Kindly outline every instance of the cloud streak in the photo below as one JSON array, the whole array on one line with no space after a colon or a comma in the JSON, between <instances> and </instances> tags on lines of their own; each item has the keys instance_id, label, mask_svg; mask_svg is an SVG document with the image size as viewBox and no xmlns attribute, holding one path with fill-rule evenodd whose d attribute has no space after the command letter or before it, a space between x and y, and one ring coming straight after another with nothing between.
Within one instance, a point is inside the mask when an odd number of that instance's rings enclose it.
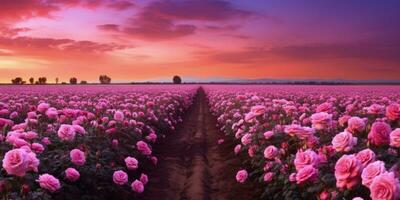
<instances>
[{"instance_id":1,"label":"cloud streak","mask_svg":"<svg viewBox=\"0 0 400 200\"><path fill-rule=\"evenodd\" d=\"M170 0L166 1L156 1L151 3L145 7L136 15L131 18L127 23L122 25L112 24L105 24L96 26L101 30L118 32L129 36L133 38L144 40L156 41L174 39L195 34L198 27L193 24L189 24L182 21L192 20L212 22L219 21L225 21L237 18L242 18L250 16L251 12L235 8L229 1L217 0L188 0L184 1L176 0ZM221 27L209 25L205 28L209 30L220 31L223 29L227 31L236 29L239 27L233 25Z\"/></svg>"}]
</instances>

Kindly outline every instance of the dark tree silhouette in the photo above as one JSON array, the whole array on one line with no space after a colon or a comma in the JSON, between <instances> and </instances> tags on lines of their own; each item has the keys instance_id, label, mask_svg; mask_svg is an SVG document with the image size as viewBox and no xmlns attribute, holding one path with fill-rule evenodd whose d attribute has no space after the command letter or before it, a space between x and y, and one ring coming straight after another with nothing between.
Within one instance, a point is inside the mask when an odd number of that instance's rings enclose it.
<instances>
[{"instance_id":1,"label":"dark tree silhouette","mask_svg":"<svg viewBox=\"0 0 400 200\"><path fill-rule=\"evenodd\" d=\"M24 82L22 78L20 77L16 77L16 78L11 80L12 84L19 85L25 84L24 83Z\"/></svg>"},{"instance_id":2,"label":"dark tree silhouette","mask_svg":"<svg viewBox=\"0 0 400 200\"><path fill-rule=\"evenodd\" d=\"M59 80L58 76L55 80L56 84L60 83L59 82Z\"/></svg>"},{"instance_id":3,"label":"dark tree silhouette","mask_svg":"<svg viewBox=\"0 0 400 200\"><path fill-rule=\"evenodd\" d=\"M38 79L38 83L41 84L46 84L47 80L47 78L45 77L41 77Z\"/></svg>"},{"instance_id":4,"label":"dark tree silhouette","mask_svg":"<svg viewBox=\"0 0 400 200\"><path fill-rule=\"evenodd\" d=\"M35 82L33 77L32 76L29 80L30 84L34 84L34 82Z\"/></svg>"},{"instance_id":5,"label":"dark tree silhouette","mask_svg":"<svg viewBox=\"0 0 400 200\"><path fill-rule=\"evenodd\" d=\"M70 84L77 84L78 81L77 78L74 77L70 78L70 82L69 80Z\"/></svg>"},{"instance_id":6,"label":"dark tree silhouette","mask_svg":"<svg viewBox=\"0 0 400 200\"><path fill-rule=\"evenodd\" d=\"M100 83L103 84L110 84L111 82L111 78L106 75L101 75L99 78Z\"/></svg>"},{"instance_id":7,"label":"dark tree silhouette","mask_svg":"<svg viewBox=\"0 0 400 200\"><path fill-rule=\"evenodd\" d=\"M83 80L79 83L82 84L87 84L87 81Z\"/></svg>"},{"instance_id":8,"label":"dark tree silhouette","mask_svg":"<svg viewBox=\"0 0 400 200\"><path fill-rule=\"evenodd\" d=\"M173 79L173 83L176 84L181 84L182 83L182 79L178 76L174 76Z\"/></svg>"}]
</instances>

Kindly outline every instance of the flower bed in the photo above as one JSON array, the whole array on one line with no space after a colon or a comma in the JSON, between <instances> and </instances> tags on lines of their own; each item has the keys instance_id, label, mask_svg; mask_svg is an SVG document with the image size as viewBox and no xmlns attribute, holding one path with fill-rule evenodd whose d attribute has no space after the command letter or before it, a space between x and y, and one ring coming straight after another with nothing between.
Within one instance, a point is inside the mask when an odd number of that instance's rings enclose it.
<instances>
[{"instance_id":1,"label":"flower bed","mask_svg":"<svg viewBox=\"0 0 400 200\"><path fill-rule=\"evenodd\" d=\"M133 199L145 190L146 184L150 178L145 174L157 164L157 158L152 153L152 148L160 137L166 137L181 120L182 113L190 106L197 88L193 86L46 86L23 87L8 86L0 88L0 163L2 167L0 174L0 198L9 199Z\"/></svg>"},{"instance_id":2,"label":"flower bed","mask_svg":"<svg viewBox=\"0 0 400 200\"><path fill-rule=\"evenodd\" d=\"M399 185L400 125L400 88L393 86L258 86L220 86L206 86L205 88L213 114L218 118L218 125L221 131L225 133L227 137L236 137L237 145L232 152L245 157L246 161L235 177L239 183L254 181L261 199L351 199L355 198L372 199L399 199L400 189Z\"/></svg>"}]
</instances>

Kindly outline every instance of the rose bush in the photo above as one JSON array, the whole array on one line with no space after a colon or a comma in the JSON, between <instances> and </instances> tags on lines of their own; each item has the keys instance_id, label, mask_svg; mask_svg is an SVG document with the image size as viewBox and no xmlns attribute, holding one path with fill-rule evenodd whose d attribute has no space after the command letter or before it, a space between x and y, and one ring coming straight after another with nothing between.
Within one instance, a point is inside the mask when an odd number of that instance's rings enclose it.
<instances>
[{"instance_id":1,"label":"rose bush","mask_svg":"<svg viewBox=\"0 0 400 200\"><path fill-rule=\"evenodd\" d=\"M255 182L260 199L399 199L398 181L400 177L400 162L398 158L400 154L399 135L400 126L399 113L400 91L398 87L392 86L333 86L225 86L218 85L205 87L211 110L217 119L218 126L225 135L233 139L237 146L231 151L245 161L239 170L236 178L239 183Z\"/></svg>"},{"instance_id":2,"label":"rose bush","mask_svg":"<svg viewBox=\"0 0 400 200\"><path fill-rule=\"evenodd\" d=\"M153 147L163 138L173 131L178 123L182 121L181 115L191 105L197 86L87 86L77 87L61 86L53 87L49 86L21 87L10 86L0 88L0 163L2 167L0 174L0 199L136 199L140 199L139 193L145 191L146 183L152 178L145 175L156 167L157 158L152 152Z\"/></svg>"}]
</instances>

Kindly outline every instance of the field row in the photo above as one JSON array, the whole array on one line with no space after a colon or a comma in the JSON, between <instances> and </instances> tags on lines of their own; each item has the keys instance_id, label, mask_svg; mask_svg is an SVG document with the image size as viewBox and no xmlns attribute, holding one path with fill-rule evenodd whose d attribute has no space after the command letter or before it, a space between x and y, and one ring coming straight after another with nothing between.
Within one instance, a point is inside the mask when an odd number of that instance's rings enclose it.
<instances>
[{"instance_id":1,"label":"field row","mask_svg":"<svg viewBox=\"0 0 400 200\"><path fill-rule=\"evenodd\" d=\"M2 168L0 172L0 196L7 199L127 199L143 192L150 177L146 176L157 164L158 158L152 154L153 145L157 145L158 139L168 136L182 120L182 115L191 104L197 88L193 86L176 88L167 86L155 87L148 86L138 87L111 86L107 87L92 86L82 87L64 87L41 86L37 87L15 87L1 88L0 97L0 157L2 161Z\"/></svg>"},{"instance_id":2,"label":"field row","mask_svg":"<svg viewBox=\"0 0 400 200\"><path fill-rule=\"evenodd\" d=\"M232 151L245 159L241 169L237 169L236 179L239 183L256 182L255 192L263 199L371 199L399 199L400 187L399 183L400 127L400 91L398 87L356 87L290 86L205 86L213 114L218 118L218 126L227 137L236 138L237 144Z\"/></svg>"}]
</instances>

